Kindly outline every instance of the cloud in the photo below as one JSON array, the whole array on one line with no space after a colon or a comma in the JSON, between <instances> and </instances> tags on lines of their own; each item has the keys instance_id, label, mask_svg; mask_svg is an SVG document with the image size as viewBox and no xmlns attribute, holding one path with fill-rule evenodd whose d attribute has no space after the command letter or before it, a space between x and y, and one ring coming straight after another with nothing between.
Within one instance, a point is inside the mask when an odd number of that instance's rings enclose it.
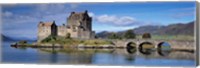
<instances>
[{"instance_id":1,"label":"cloud","mask_svg":"<svg viewBox=\"0 0 200 68\"><path fill-rule=\"evenodd\" d=\"M13 14L14 13L7 11L3 13L3 16L8 17L13 16Z\"/></svg>"},{"instance_id":2,"label":"cloud","mask_svg":"<svg viewBox=\"0 0 200 68\"><path fill-rule=\"evenodd\" d=\"M103 15L97 16L96 18L97 22L99 22L105 24L110 24L116 26L129 26L134 25L139 23L140 22L135 19L135 18L128 16L123 16L109 15L105 14Z\"/></svg>"},{"instance_id":3,"label":"cloud","mask_svg":"<svg viewBox=\"0 0 200 68\"><path fill-rule=\"evenodd\" d=\"M2 25L4 32L2 33L12 36L27 36L27 37L32 35L36 36L36 32L38 31L31 31L37 29L37 25L39 21L50 22L54 20L56 21L56 24L63 23L67 22L66 21L66 18L68 15L67 11L70 11L66 9L68 9L71 7L67 6L63 5L65 4L36 4L38 5L32 4L28 4L30 5L22 5L10 6L4 5L2 11ZM21 9L21 6L26 7L27 10L20 10ZM14 9L18 11L19 10L21 11L19 12L17 12L13 10L6 10L8 9ZM14 31L16 32L11 32ZM25 30L27 31L24 31Z\"/></svg>"},{"instance_id":4,"label":"cloud","mask_svg":"<svg viewBox=\"0 0 200 68\"><path fill-rule=\"evenodd\" d=\"M37 23L37 22L45 20L46 21L58 20L59 19L60 21L60 18L65 19L67 18L65 17L69 14L67 14L67 9L70 7L67 7L63 4L40 4L34 5L30 4L32 5L22 5L24 6L28 6L28 8L32 9L30 10L22 10L21 13L13 13L13 11L7 11L3 12L3 16L2 18L4 19L1 19L5 22L3 23L13 23L11 24L18 23L28 23L33 22ZM13 6L10 8L16 8L19 6ZM57 15L61 15L62 13L62 17L60 17ZM23 12L28 12L24 14ZM63 15L66 15L64 18ZM6 7L8 6L4 6L2 7ZM49 18L50 17L52 18Z\"/></svg>"},{"instance_id":5,"label":"cloud","mask_svg":"<svg viewBox=\"0 0 200 68\"><path fill-rule=\"evenodd\" d=\"M39 20L39 19L28 15L24 15L14 14L11 12L4 12L3 14L2 21L3 19L3 24L13 24L26 23L35 22Z\"/></svg>"},{"instance_id":6,"label":"cloud","mask_svg":"<svg viewBox=\"0 0 200 68\"><path fill-rule=\"evenodd\" d=\"M94 17L96 15L92 12L90 12L87 14L91 17Z\"/></svg>"}]
</instances>

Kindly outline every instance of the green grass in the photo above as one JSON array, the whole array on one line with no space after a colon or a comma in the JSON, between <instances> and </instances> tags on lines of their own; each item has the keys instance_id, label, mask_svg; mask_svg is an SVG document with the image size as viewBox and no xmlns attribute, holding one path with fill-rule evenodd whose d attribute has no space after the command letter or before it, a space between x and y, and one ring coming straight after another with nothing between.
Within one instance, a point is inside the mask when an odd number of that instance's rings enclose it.
<instances>
[{"instance_id":1,"label":"green grass","mask_svg":"<svg viewBox=\"0 0 200 68\"><path fill-rule=\"evenodd\" d=\"M33 45L28 43L27 41L23 40L21 41L19 41L15 44L19 45L28 46L33 46Z\"/></svg>"},{"instance_id":2,"label":"green grass","mask_svg":"<svg viewBox=\"0 0 200 68\"><path fill-rule=\"evenodd\" d=\"M69 45L76 45L81 44L95 46L103 45L112 44L112 42L104 40L96 39L87 40L83 40L68 38L62 37L56 36L58 37L47 37L46 39L42 40L41 44L42 43L47 43L56 44Z\"/></svg>"},{"instance_id":3,"label":"green grass","mask_svg":"<svg viewBox=\"0 0 200 68\"><path fill-rule=\"evenodd\" d=\"M92 40L85 40L81 42L81 44L95 46L104 45L108 45L113 43L110 41L102 40L98 39L94 39Z\"/></svg>"},{"instance_id":4,"label":"green grass","mask_svg":"<svg viewBox=\"0 0 200 68\"><path fill-rule=\"evenodd\" d=\"M43 42L40 43L47 43L56 44L69 45L76 45L81 41L77 39L66 38L57 36L58 37L52 38L49 37L41 41Z\"/></svg>"},{"instance_id":5,"label":"green grass","mask_svg":"<svg viewBox=\"0 0 200 68\"><path fill-rule=\"evenodd\" d=\"M107 40L99 39L84 40L74 39L70 38L60 37L59 36L53 37L50 36L46 38L47 39L42 40L41 44L42 43L59 44L67 46L66 45L72 46L81 44L91 46L98 46L105 45L109 45L111 44L112 46L112 42ZM168 35L161 35L163 36L159 35L153 35L152 34L151 39L160 40L184 40L189 41L194 40L194 37L192 36L179 35L175 36L174 34L174 36L170 35L172 36ZM141 35L137 35L136 38L137 39L142 39L142 36Z\"/></svg>"}]
</instances>

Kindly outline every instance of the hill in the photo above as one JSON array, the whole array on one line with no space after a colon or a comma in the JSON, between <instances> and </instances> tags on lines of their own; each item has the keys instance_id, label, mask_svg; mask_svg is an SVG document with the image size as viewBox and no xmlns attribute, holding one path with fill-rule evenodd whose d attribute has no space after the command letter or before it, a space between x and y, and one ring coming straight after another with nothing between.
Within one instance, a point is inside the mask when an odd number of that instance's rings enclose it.
<instances>
[{"instance_id":1,"label":"hill","mask_svg":"<svg viewBox=\"0 0 200 68\"><path fill-rule=\"evenodd\" d=\"M2 40L3 41L17 41L21 40L32 41L38 41L35 39L28 38L24 37L18 38L13 37L9 37L5 35L1 34Z\"/></svg>"},{"instance_id":2,"label":"hill","mask_svg":"<svg viewBox=\"0 0 200 68\"><path fill-rule=\"evenodd\" d=\"M153 25L142 26L137 28L131 29L135 33L138 35L142 35L144 33L149 33L153 35L188 35L193 36L194 34L194 22L195 21L184 24L180 23L176 24L172 24L165 26L151 26ZM104 38L108 37L111 33L112 33L114 32L102 31L104 32L100 32L96 34L97 37ZM121 32L115 32L119 35L123 35L125 31L119 31Z\"/></svg>"},{"instance_id":3,"label":"hill","mask_svg":"<svg viewBox=\"0 0 200 68\"><path fill-rule=\"evenodd\" d=\"M194 22L190 22L186 24L177 23L179 24L173 24L166 26L144 26L133 29L136 34L141 34L146 33L144 32L150 33L154 35L192 35L193 37L194 33Z\"/></svg>"},{"instance_id":4,"label":"hill","mask_svg":"<svg viewBox=\"0 0 200 68\"><path fill-rule=\"evenodd\" d=\"M2 40L5 41L13 41L13 39L2 34L1 33Z\"/></svg>"}]
</instances>

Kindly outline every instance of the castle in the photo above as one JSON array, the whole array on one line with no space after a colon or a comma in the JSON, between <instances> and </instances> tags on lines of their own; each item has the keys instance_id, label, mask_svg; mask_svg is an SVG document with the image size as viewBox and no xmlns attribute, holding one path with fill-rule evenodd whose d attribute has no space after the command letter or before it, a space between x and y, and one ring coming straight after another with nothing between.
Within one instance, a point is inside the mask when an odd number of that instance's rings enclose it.
<instances>
[{"instance_id":1,"label":"castle","mask_svg":"<svg viewBox=\"0 0 200 68\"><path fill-rule=\"evenodd\" d=\"M68 25L62 24L64 25L58 26L56 25L55 21L51 22L39 22L38 27L38 41L40 41L44 39L50 35L55 36L62 36L60 37L70 36L71 38L86 39L90 39L94 38L95 34L94 30L93 32L92 29L92 17L89 16L87 10L84 12L75 13L77 12L71 12L70 16L66 18L68 19L67 20L66 24Z\"/></svg>"}]
</instances>

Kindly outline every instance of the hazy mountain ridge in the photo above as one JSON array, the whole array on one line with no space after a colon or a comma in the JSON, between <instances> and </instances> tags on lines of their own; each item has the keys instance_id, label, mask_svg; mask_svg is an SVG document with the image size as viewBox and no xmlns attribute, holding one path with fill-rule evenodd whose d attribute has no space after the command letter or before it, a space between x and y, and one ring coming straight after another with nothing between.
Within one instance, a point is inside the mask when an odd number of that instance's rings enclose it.
<instances>
[{"instance_id":1,"label":"hazy mountain ridge","mask_svg":"<svg viewBox=\"0 0 200 68\"><path fill-rule=\"evenodd\" d=\"M194 33L194 22L190 22L186 24L177 23L179 24L173 24L166 26L145 26L139 27L134 29L134 32L137 34L142 34L146 32L157 35L193 35Z\"/></svg>"},{"instance_id":2,"label":"hazy mountain ridge","mask_svg":"<svg viewBox=\"0 0 200 68\"><path fill-rule=\"evenodd\" d=\"M36 39L24 38L15 38L11 37L1 34L2 41L16 41L23 40L32 41L36 41Z\"/></svg>"},{"instance_id":3,"label":"hazy mountain ridge","mask_svg":"<svg viewBox=\"0 0 200 68\"><path fill-rule=\"evenodd\" d=\"M3 41L13 41L13 39L2 34L1 33L1 37Z\"/></svg>"},{"instance_id":4,"label":"hazy mountain ridge","mask_svg":"<svg viewBox=\"0 0 200 68\"><path fill-rule=\"evenodd\" d=\"M143 26L136 28L130 30L132 30L135 32L133 33L140 34L140 35L144 33L149 33L155 35L189 35L193 36L194 34L194 21L184 24L181 23L173 24L166 26L155 26L151 25ZM98 37L105 38L111 34L113 32L104 31L96 34L97 36ZM119 31L121 32L115 32L119 35L121 35L126 31Z\"/></svg>"}]
</instances>

